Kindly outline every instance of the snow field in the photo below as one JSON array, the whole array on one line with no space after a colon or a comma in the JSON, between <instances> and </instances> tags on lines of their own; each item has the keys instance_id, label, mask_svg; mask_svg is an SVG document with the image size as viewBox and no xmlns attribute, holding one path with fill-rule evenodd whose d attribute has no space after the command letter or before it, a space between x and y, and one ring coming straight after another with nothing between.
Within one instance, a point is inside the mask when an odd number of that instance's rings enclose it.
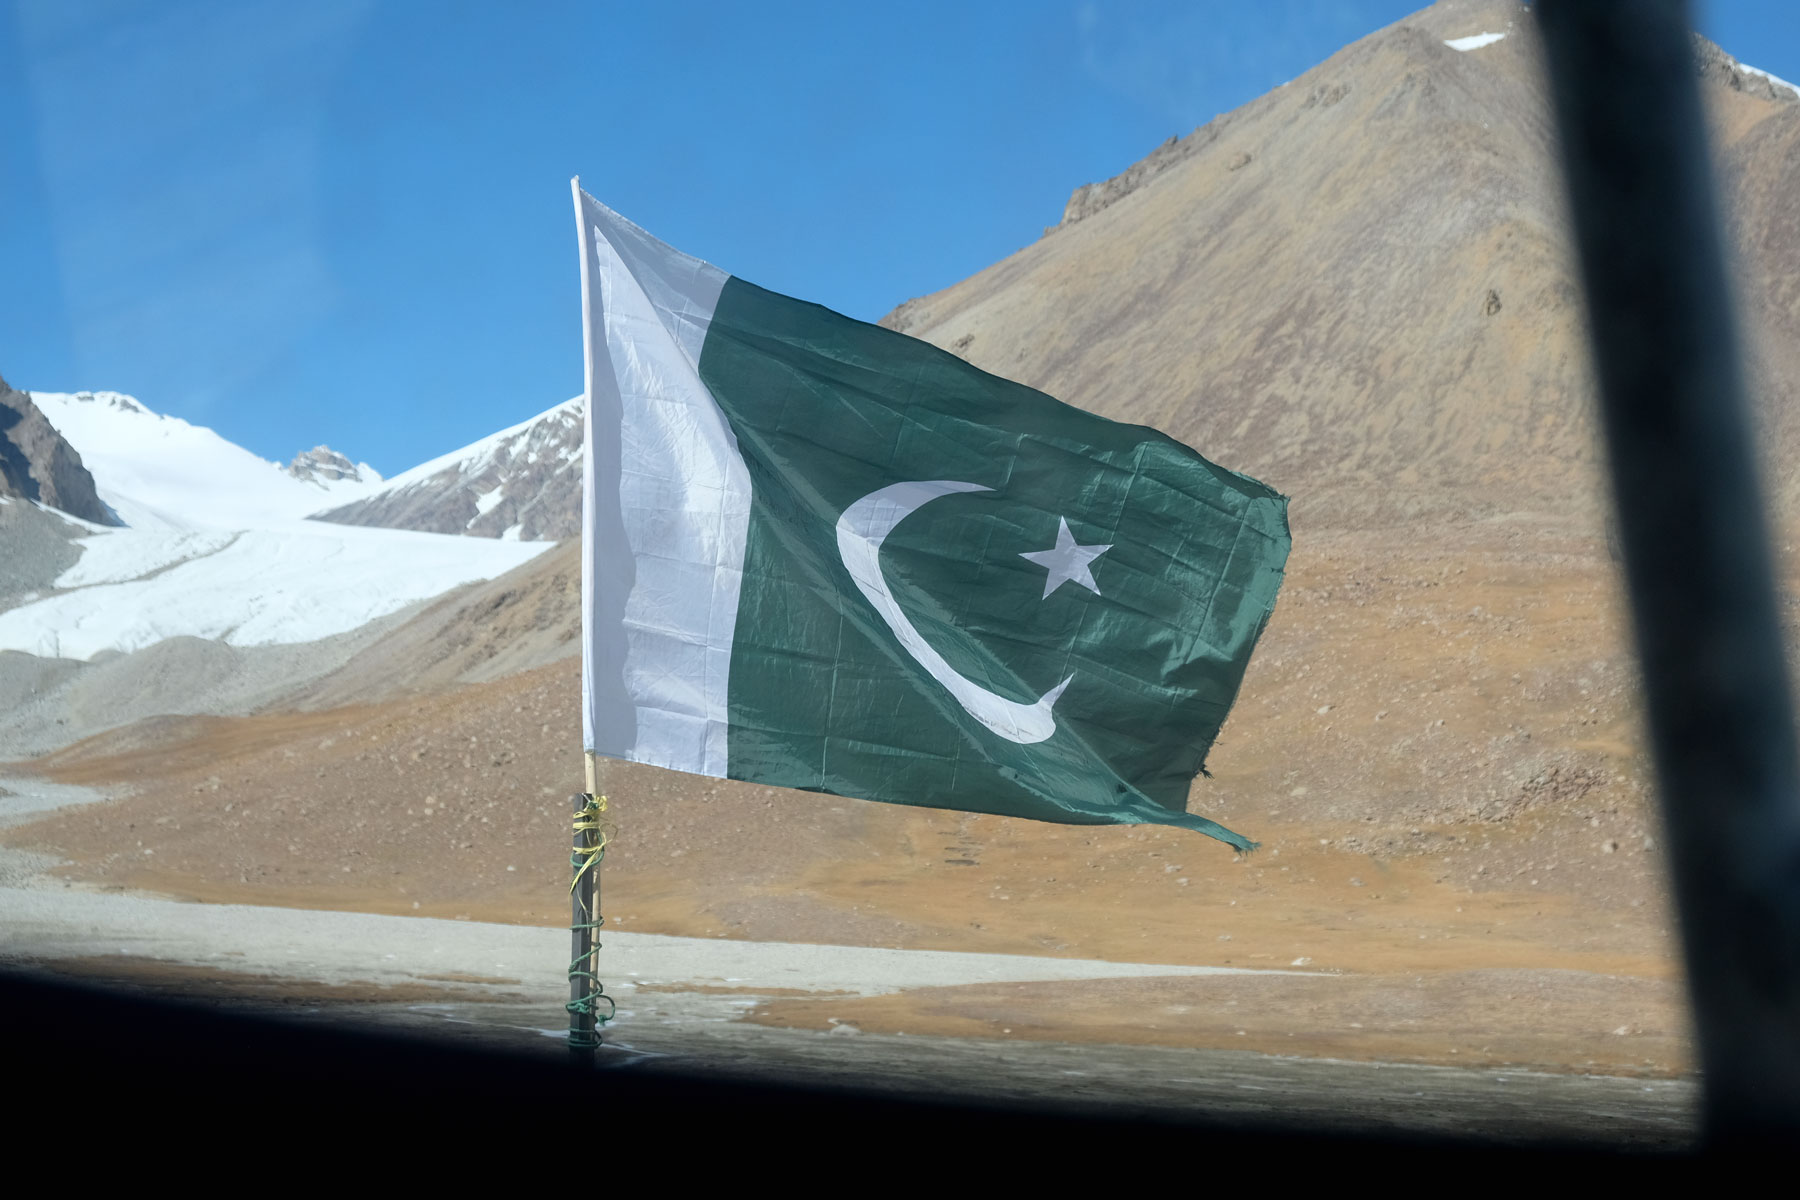
<instances>
[{"instance_id":1,"label":"snow field","mask_svg":"<svg viewBox=\"0 0 1800 1200\"><path fill-rule=\"evenodd\" d=\"M130 653L174 636L196 636L243 647L310 642L342 633L463 584L493 578L548 550L550 543L507 542L393 530L319 526L313 528L244 530L221 546L180 559L147 577L132 577L132 566L169 559L179 539L125 530L89 537L82 561L57 580L57 588L72 588L0 614L0 647L42 656L88 660L106 650ZM204 551L206 544L188 541L187 546Z\"/></svg>"},{"instance_id":2,"label":"snow field","mask_svg":"<svg viewBox=\"0 0 1800 1200\"><path fill-rule=\"evenodd\" d=\"M305 643L342 634L458 586L503 575L551 545L308 522L304 514L360 498L380 488L380 481L316 483L299 480L205 428L152 412L128 396L104 393L33 393L35 400L84 460L102 498L128 524L123 529L88 526L80 560L55 579L53 593L0 614L0 649L86 661L106 651L131 653L172 637L193 636L242 647Z\"/></svg>"}]
</instances>

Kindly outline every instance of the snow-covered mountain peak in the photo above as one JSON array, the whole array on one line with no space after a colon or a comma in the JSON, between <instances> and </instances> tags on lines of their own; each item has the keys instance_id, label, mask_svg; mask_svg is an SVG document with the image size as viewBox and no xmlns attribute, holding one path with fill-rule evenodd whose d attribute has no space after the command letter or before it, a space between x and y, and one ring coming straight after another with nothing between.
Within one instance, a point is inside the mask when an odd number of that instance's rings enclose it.
<instances>
[{"instance_id":1,"label":"snow-covered mountain peak","mask_svg":"<svg viewBox=\"0 0 1800 1200\"><path fill-rule=\"evenodd\" d=\"M220 436L212 429L152 410L134 397L114 392L32 393L33 399L51 423L74 446L94 478L100 497L130 526L213 529L297 519L325 503L344 503L371 492L377 483L355 479L303 480Z\"/></svg>"},{"instance_id":2,"label":"snow-covered mountain peak","mask_svg":"<svg viewBox=\"0 0 1800 1200\"><path fill-rule=\"evenodd\" d=\"M547 457L564 463L580 461L584 397L575 397L526 420L405 471L387 482L386 490L404 487L439 475L452 468L466 478L479 477L495 466L514 462L533 463Z\"/></svg>"},{"instance_id":3,"label":"snow-covered mountain peak","mask_svg":"<svg viewBox=\"0 0 1800 1200\"><path fill-rule=\"evenodd\" d=\"M140 405L133 397L120 393L108 391L80 391L72 394L72 398L76 403L94 405L127 413L136 413L159 420L166 419L159 414L154 413Z\"/></svg>"},{"instance_id":4,"label":"snow-covered mountain peak","mask_svg":"<svg viewBox=\"0 0 1800 1200\"><path fill-rule=\"evenodd\" d=\"M370 494L343 505L315 513L315 519L337 523L413 529L516 540L555 540L580 534L580 487L582 475L584 400L578 396L540 414L395 476Z\"/></svg>"},{"instance_id":5,"label":"snow-covered mountain peak","mask_svg":"<svg viewBox=\"0 0 1800 1200\"><path fill-rule=\"evenodd\" d=\"M1694 38L1697 65L1702 78L1711 78L1735 91L1782 103L1800 102L1800 86L1739 60L1708 39L1696 34Z\"/></svg>"}]
</instances>

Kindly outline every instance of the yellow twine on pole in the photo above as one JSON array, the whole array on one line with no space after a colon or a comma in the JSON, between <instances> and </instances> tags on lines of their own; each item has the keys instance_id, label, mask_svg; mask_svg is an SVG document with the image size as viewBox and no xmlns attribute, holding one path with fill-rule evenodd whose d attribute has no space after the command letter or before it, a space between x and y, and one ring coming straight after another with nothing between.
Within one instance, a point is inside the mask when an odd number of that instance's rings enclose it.
<instances>
[{"instance_id":1,"label":"yellow twine on pole","mask_svg":"<svg viewBox=\"0 0 1800 1200\"><path fill-rule=\"evenodd\" d=\"M611 830L602 826L600 815L608 810L608 801L605 795L595 796L589 792L585 807L575 814L573 823L574 843L572 847L571 865L578 868L575 872L569 890L573 893L584 875L600 861L611 838ZM582 846L582 833L595 832L595 845Z\"/></svg>"}]
</instances>

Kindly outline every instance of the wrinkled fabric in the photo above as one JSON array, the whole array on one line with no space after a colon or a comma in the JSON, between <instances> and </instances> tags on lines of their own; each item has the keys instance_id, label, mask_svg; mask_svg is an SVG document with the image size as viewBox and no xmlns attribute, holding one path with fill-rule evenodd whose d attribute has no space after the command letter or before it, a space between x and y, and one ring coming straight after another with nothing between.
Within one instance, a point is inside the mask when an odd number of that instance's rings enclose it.
<instances>
[{"instance_id":1,"label":"wrinkled fabric","mask_svg":"<svg viewBox=\"0 0 1800 1200\"><path fill-rule=\"evenodd\" d=\"M1150 429L1108 421L986 372L926 343L727 277L713 299L694 368L707 400L725 424L746 489L741 525L725 530L718 513L690 504L637 520L638 536L612 542L593 569L631 582L619 611L684 610L708 595L706 630L633 643L618 615L589 605L589 621L609 624L591 641L622 646L622 662L589 669L604 687L612 679L639 728L662 719L652 707L724 680L723 768L685 766L600 730L590 745L617 756L757 782L888 802L1074 823L1160 823L1198 830L1243 850L1253 842L1186 809L1188 792L1234 700L1256 641L1273 611L1289 547L1285 497ZM710 574L685 595L648 593L643 581L667 544L683 554L736 537L737 548L712 555L713 573L735 567L735 613L724 622ZM614 339L613 361L682 352L677 338L590 328L590 340ZM635 470L628 448L615 476L596 471L596 487L627 486ZM635 366L646 410L659 402ZM627 431L609 444L630 447L643 441ZM615 407L613 420L642 419Z\"/></svg>"}]
</instances>

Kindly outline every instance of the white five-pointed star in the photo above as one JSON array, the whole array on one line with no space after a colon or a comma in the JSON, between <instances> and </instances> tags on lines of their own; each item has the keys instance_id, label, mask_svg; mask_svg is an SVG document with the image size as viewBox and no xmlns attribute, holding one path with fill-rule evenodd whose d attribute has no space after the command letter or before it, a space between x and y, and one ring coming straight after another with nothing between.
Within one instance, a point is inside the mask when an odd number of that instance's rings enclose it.
<instances>
[{"instance_id":1,"label":"white five-pointed star","mask_svg":"<svg viewBox=\"0 0 1800 1200\"><path fill-rule=\"evenodd\" d=\"M1065 582L1076 582L1098 595L1100 591L1091 574L1090 563L1112 548L1112 544L1077 545L1065 518L1060 518L1056 544L1052 549L1034 552L1023 552L1019 555L1047 569L1043 598L1047 598Z\"/></svg>"}]
</instances>

